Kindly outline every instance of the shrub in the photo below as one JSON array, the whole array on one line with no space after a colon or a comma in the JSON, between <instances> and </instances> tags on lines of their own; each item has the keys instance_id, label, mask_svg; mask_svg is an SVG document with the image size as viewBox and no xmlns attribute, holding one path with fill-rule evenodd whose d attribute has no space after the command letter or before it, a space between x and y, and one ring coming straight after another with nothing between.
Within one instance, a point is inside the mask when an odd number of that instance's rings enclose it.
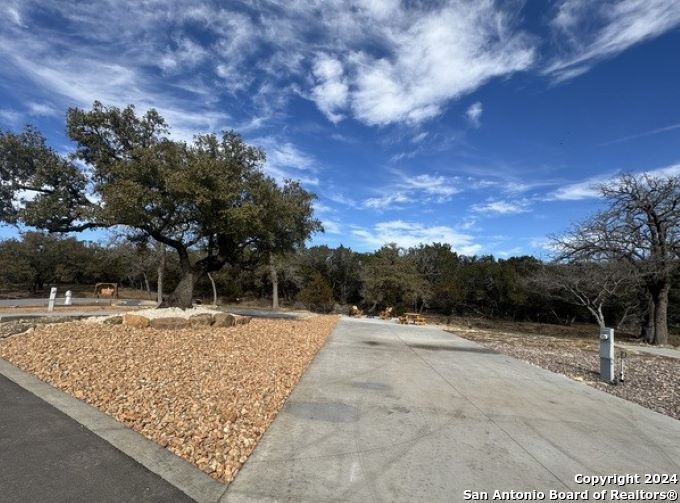
<instances>
[{"instance_id":1,"label":"shrub","mask_svg":"<svg viewBox=\"0 0 680 503\"><path fill-rule=\"evenodd\" d=\"M303 289L299 292L299 298L309 310L320 312L329 312L333 307L334 301L332 288L326 279L321 274L316 273Z\"/></svg>"}]
</instances>

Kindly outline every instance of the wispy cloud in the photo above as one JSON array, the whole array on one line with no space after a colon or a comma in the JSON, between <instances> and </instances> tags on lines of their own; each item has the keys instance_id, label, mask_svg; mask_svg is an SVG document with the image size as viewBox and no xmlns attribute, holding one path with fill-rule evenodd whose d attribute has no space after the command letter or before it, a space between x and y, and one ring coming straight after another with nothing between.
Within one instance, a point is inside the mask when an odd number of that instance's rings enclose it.
<instances>
[{"instance_id":1,"label":"wispy cloud","mask_svg":"<svg viewBox=\"0 0 680 503\"><path fill-rule=\"evenodd\" d=\"M632 46L656 37L680 25L680 3L675 0L629 0L594 2L587 0L562 0L552 21L556 37L561 46L562 55L554 58L544 71L558 80L565 80L579 75L587 71L598 61L616 55Z\"/></svg>"},{"instance_id":2,"label":"wispy cloud","mask_svg":"<svg viewBox=\"0 0 680 503\"><path fill-rule=\"evenodd\" d=\"M680 123L671 125L659 128L623 137L599 144L602 146L606 146L621 143L640 138L659 134L675 130L680 129Z\"/></svg>"},{"instance_id":3,"label":"wispy cloud","mask_svg":"<svg viewBox=\"0 0 680 503\"><path fill-rule=\"evenodd\" d=\"M610 173L591 177L582 181L574 183L566 184L551 192L546 196L545 200L550 200L573 201L600 197L599 185L613 181L618 174L616 173ZM639 175L645 174L658 177L663 177L676 176L680 175L680 163L648 170L635 171L634 174Z\"/></svg>"},{"instance_id":4,"label":"wispy cloud","mask_svg":"<svg viewBox=\"0 0 680 503\"><path fill-rule=\"evenodd\" d=\"M401 122L418 123L439 115L447 103L473 91L491 79L528 69L534 61L534 40L513 25L513 16L490 0L472 3L449 3L433 10L419 8L393 7L390 16L378 23L368 15L364 22L373 23L368 33L379 33L378 41L382 49L377 56L359 48L341 59L342 73L349 83L349 94L342 98L348 102L347 108L339 106L332 112L338 114L349 110L358 120L374 126ZM327 102L317 102L321 109ZM356 28L368 28L362 24Z\"/></svg>"},{"instance_id":5,"label":"wispy cloud","mask_svg":"<svg viewBox=\"0 0 680 503\"><path fill-rule=\"evenodd\" d=\"M448 226L437 225L429 226L421 223L407 222L400 220L394 220L378 223L371 229L356 226L351 230L352 235L366 246L372 248L377 248L385 244L394 243L402 247L413 247L421 244L429 244L434 242L447 243L451 245L454 250L466 255L474 255L482 249L481 245L474 243L472 235L459 232Z\"/></svg>"},{"instance_id":6,"label":"wispy cloud","mask_svg":"<svg viewBox=\"0 0 680 503\"><path fill-rule=\"evenodd\" d=\"M322 223L325 232L331 234L342 234L342 227L340 223L332 220L323 220Z\"/></svg>"},{"instance_id":7,"label":"wispy cloud","mask_svg":"<svg viewBox=\"0 0 680 503\"><path fill-rule=\"evenodd\" d=\"M286 179L296 179L309 185L318 185L319 180L315 173L319 170L319 165L313 156L301 150L289 141L279 139L278 137L271 136L256 138L251 140L252 144L262 147L265 151L267 155L267 160L265 164L265 171L280 182Z\"/></svg>"},{"instance_id":8,"label":"wispy cloud","mask_svg":"<svg viewBox=\"0 0 680 503\"><path fill-rule=\"evenodd\" d=\"M458 178L427 174L413 175L397 170L393 170L394 174L399 180L382 188L382 195L368 198L363 201L362 206L365 208L382 210L403 208L405 205L416 202L420 204L433 203L442 203L450 200L452 196L462 191L458 184Z\"/></svg>"},{"instance_id":9,"label":"wispy cloud","mask_svg":"<svg viewBox=\"0 0 680 503\"><path fill-rule=\"evenodd\" d=\"M315 60L312 71L316 84L312 91L312 98L318 107L326 116L331 122L336 123L343 119L344 115L337 111L346 109L349 98L349 87L346 81L342 64L340 61L326 54L320 54Z\"/></svg>"},{"instance_id":10,"label":"wispy cloud","mask_svg":"<svg viewBox=\"0 0 680 503\"><path fill-rule=\"evenodd\" d=\"M412 200L408 195L403 192L394 192L378 197L372 197L365 200L362 205L364 208L371 209L381 210L394 209L399 207L406 203L410 203Z\"/></svg>"},{"instance_id":11,"label":"wispy cloud","mask_svg":"<svg viewBox=\"0 0 680 503\"><path fill-rule=\"evenodd\" d=\"M62 114L62 112L52 105L47 103L43 103L29 102L27 105L29 114L35 116L58 116Z\"/></svg>"},{"instance_id":12,"label":"wispy cloud","mask_svg":"<svg viewBox=\"0 0 680 503\"><path fill-rule=\"evenodd\" d=\"M604 182L607 179L603 177L595 177L584 181L575 183L567 184L562 186L548 194L547 199L549 200L568 201L572 201L599 197L598 185Z\"/></svg>"},{"instance_id":13,"label":"wispy cloud","mask_svg":"<svg viewBox=\"0 0 680 503\"><path fill-rule=\"evenodd\" d=\"M491 215L491 214L502 215L525 213L531 211L529 207L530 201L526 199L522 199L514 201L504 200L490 200L483 203L479 203L472 206L471 209L475 213Z\"/></svg>"},{"instance_id":14,"label":"wispy cloud","mask_svg":"<svg viewBox=\"0 0 680 503\"><path fill-rule=\"evenodd\" d=\"M465 114L467 119L472 126L476 127L480 127L481 116L483 111L483 107L481 102L475 102L467 109Z\"/></svg>"},{"instance_id":15,"label":"wispy cloud","mask_svg":"<svg viewBox=\"0 0 680 503\"><path fill-rule=\"evenodd\" d=\"M0 122L8 126L17 126L21 122L23 115L19 112L15 110L11 109L0 109Z\"/></svg>"},{"instance_id":16,"label":"wispy cloud","mask_svg":"<svg viewBox=\"0 0 680 503\"><path fill-rule=\"evenodd\" d=\"M339 192L333 192L325 196L330 200L337 203L345 206L352 207L358 206L357 202L352 198L345 195Z\"/></svg>"}]
</instances>

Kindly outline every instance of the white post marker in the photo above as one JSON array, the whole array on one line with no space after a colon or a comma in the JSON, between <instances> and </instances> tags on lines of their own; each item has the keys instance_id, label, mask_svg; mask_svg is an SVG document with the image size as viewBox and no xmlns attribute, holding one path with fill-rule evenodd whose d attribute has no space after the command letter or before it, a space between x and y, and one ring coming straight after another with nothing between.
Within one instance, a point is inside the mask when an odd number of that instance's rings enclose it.
<instances>
[{"instance_id":1,"label":"white post marker","mask_svg":"<svg viewBox=\"0 0 680 503\"><path fill-rule=\"evenodd\" d=\"M56 287L52 287L50 291L50 295L48 305L48 311L51 312L53 311L57 293L57 289Z\"/></svg>"},{"instance_id":2,"label":"white post marker","mask_svg":"<svg viewBox=\"0 0 680 503\"><path fill-rule=\"evenodd\" d=\"M65 299L64 304L65 306L69 306L72 305L72 293L69 289L65 294Z\"/></svg>"},{"instance_id":3,"label":"white post marker","mask_svg":"<svg viewBox=\"0 0 680 503\"><path fill-rule=\"evenodd\" d=\"M610 328L603 328L600 333L600 377L607 382L611 383L615 382L615 362L614 329Z\"/></svg>"}]
</instances>

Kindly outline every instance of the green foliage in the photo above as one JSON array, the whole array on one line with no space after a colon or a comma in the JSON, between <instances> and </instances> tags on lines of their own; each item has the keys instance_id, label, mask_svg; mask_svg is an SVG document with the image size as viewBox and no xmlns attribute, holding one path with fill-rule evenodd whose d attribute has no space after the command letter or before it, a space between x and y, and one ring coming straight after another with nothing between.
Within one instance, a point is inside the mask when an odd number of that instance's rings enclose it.
<instances>
[{"instance_id":1,"label":"green foliage","mask_svg":"<svg viewBox=\"0 0 680 503\"><path fill-rule=\"evenodd\" d=\"M402 305L406 307L411 307L416 311L422 309L431 296L430 286L423 275L419 273L416 262L411 255L407 255L405 251L394 244L390 244L383 247L372 254L365 256L363 263L361 279L363 284L361 294L364 300L369 306L370 311L374 312L378 308L382 307Z\"/></svg>"},{"instance_id":2,"label":"green foliage","mask_svg":"<svg viewBox=\"0 0 680 503\"><path fill-rule=\"evenodd\" d=\"M264 152L247 144L233 131L195 136L191 143L169 139L165 120L154 109L138 117L133 106L121 109L95 102L91 110L69 109L67 117L67 131L76 148L72 159L60 156L46 145L43 137L31 128L20 134L0 133L0 175L2 180L0 196L0 221L23 223L52 231L62 232L101 227L124 226L141 239L151 238L176 250L183 277L170 300L177 305L190 306L193 284L207 272L217 271L227 264L243 261L245 255L254 260L293 250L322 226L313 216L312 203L315 197L296 182L288 181L280 187L262 171L265 160ZM17 198L26 189L37 193L36 198L17 203ZM84 163L90 170L81 170L79 163Z\"/></svg>"},{"instance_id":3,"label":"green foliage","mask_svg":"<svg viewBox=\"0 0 680 503\"><path fill-rule=\"evenodd\" d=\"M311 280L299 293L299 298L308 309L319 312L328 312L332 310L334 301L332 288L328 282L320 273L316 273Z\"/></svg>"}]
</instances>

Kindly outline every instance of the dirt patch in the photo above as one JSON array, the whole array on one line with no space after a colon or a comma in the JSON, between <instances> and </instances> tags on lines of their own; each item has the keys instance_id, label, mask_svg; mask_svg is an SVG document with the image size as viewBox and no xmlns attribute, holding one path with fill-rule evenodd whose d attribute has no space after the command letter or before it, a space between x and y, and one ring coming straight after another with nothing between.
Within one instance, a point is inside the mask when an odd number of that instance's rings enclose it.
<instances>
[{"instance_id":1,"label":"dirt patch","mask_svg":"<svg viewBox=\"0 0 680 503\"><path fill-rule=\"evenodd\" d=\"M591 323L575 323L568 325L522 321L515 321L474 317L444 316L445 315L426 314L428 324L448 325L454 326L458 329L475 331L479 330L486 331L498 331L510 334L519 335L531 334L556 337L561 338L592 339L593 334L599 333L598 325ZM616 330L617 340L633 344L641 344L639 333L626 332L625 330ZM680 347L680 334L672 332L669 336L669 347Z\"/></svg>"},{"instance_id":2,"label":"dirt patch","mask_svg":"<svg viewBox=\"0 0 680 503\"><path fill-rule=\"evenodd\" d=\"M479 343L490 349L509 355L554 372L560 373L596 388L669 416L680 419L680 390L677 379L680 374L680 359L628 353L625 359L625 380L623 384L612 385L599 380L599 366L598 341L594 336L573 338L531 334L521 334L471 328L464 326L450 325L447 329L457 335ZM618 356L621 352L617 349L617 376L620 369Z\"/></svg>"},{"instance_id":3,"label":"dirt patch","mask_svg":"<svg viewBox=\"0 0 680 503\"><path fill-rule=\"evenodd\" d=\"M58 388L96 407L190 462L216 479L225 482L232 480L274 418L306 368L336 324L337 316L318 316L306 320L292 321L255 319L248 325L219 328L211 327L169 331L135 328L121 325L111 326L79 322L42 326L29 334L10 337L0 341L0 356Z\"/></svg>"}]
</instances>

